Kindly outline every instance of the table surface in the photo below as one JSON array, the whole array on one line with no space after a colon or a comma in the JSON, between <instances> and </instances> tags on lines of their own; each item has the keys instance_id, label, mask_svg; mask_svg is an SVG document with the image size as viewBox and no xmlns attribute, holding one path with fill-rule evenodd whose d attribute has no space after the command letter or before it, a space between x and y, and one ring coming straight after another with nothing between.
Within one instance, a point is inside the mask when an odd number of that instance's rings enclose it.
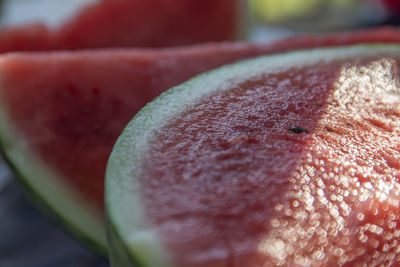
<instances>
[{"instance_id":1,"label":"table surface","mask_svg":"<svg viewBox=\"0 0 400 267\"><path fill-rule=\"evenodd\" d=\"M0 160L0 263L0 267L109 267L107 261L93 254L52 224L35 209L25 197L16 183L2 160Z\"/></svg>"}]
</instances>

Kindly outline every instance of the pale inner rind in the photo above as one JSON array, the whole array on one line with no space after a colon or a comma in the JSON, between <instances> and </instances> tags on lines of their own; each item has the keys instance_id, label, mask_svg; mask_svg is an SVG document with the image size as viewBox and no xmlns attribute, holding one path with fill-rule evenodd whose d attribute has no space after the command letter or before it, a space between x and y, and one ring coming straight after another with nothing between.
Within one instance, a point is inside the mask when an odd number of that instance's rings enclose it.
<instances>
[{"instance_id":1,"label":"pale inner rind","mask_svg":"<svg viewBox=\"0 0 400 267\"><path fill-rule=\"evenodd\" d=\"M106 206L111 223L116 230L116 235L125 245L129 252L139 263L149 267L168 266L174 266L166 248L162 247L159 236L156 231L145 217L138 180L141 174L140 166L149 141L153 138L154 134L172 119L176 117L189 106L194 104L203 97L215 91L225 90L246 80L258 77L264 74L281 72L289 68L307 66L322 62L328 62L350 58L383 55L387 56L394 55L398 56L400 52L400 45L358 45L357 46L310 50L262 57L223 67L205 74L201 75L166 92L142 109L128 125L117 142L109 161L106 174Z\"/></svg>"}]
</instances>

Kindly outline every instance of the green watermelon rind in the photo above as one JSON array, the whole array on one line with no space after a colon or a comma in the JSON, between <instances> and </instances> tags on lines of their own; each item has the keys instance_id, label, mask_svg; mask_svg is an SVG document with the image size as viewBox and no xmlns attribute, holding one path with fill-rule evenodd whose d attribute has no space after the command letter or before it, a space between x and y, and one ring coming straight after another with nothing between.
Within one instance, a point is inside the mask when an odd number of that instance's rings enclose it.
<instances>
[{"instance_id":1,"label":"green watermelon rind","mask_svg":"<svg viewBox=\"0 0 400 267\"><path fill-rule=\"evenodd\" d=\"M260 57L225 66L199 75L180 85L168 90L148 104L131 120L118 139L109 159L106 172L106 196L105 200L107 217L108 238L110 242L109 254L112 267L144 266L149 267L168 266L174 266L166 248L162 246L156 231L145 217L145 212L140 200L140 186L136 178L140 176L140 164L149 141L164 125L177 116L188 107L202 98L218 90L226 90L233 84L237 84L244 80L267 73L274 73L294 67L308 66L314 64L355 57L390 55L400 55L400 45L370 44L363 44L353 46L304 50Z\"/></svg>"},{"instance_id":2,"label":"green watermelon rind","mask_svg":"<svg viewBox=\"0 0 400 267\"><path fill-rule=\"evenodd\" d=\"M42 211L58 225L63 226L66 231L89 248L101 255L107 257L107 250L106 237L104 229L104 220L100 211L83 199L81 195L65 182L66 178L59 175L42 161L39 156L32 151L26 141L30 139L17 131L9 117L6 101L4 100L0 89L0 147L4 158L13 170L17 180L30 200Z\"/></svg>"}]
</instances>

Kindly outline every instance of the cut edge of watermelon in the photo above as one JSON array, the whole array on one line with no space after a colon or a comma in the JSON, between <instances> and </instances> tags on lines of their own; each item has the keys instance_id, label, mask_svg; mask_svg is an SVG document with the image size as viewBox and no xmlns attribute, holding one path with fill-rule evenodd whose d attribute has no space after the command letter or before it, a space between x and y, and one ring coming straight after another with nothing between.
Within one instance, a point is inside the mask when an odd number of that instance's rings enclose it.
<instances>
[{"instance_id":1,"label":"cut edge of watermelon","mask_svg":"<svg viewBox=\"0 0 400 267\"><path fill-rule=\"evenodd\" d=\"M135 262L147 267L168 266L174 266L166 248L162 247L160 239L157 234L145 217L145 213L140 200L140 186L136 178L141 176L140 165L142 161L141 155L145 152L149 141L158 130L167 124L170 120L203 97L216 91L229 89L231 85L239 83L245 79L255 78L262 74L279 72L289 68L307 66L321 62L327 62L354 57L374 56L382 53L389 54L400 54L400 45L392 44L363 44L353 46L294 51L281 54L269 55L247 60L229 65L201 74L182 84L166 91L143 108L128 124L117 141L110 156L106 172L105 204L106 208L108 239L111 244L117 248L109 247L109 254L113 266L134 266ZM122 253L120 249L126 249Z\"/></svg>"},{"instance_id":2,"label":"cut edge of watermelon","mask_svg":"<svg viewBox=\"0 0 400 267\"><path fill-rule=\"evenodd\" d=\"M104 229L104 220L102 216L95 206L86 202L82 196L67 183L63 179L57 172L48 167L29 147L26 137L22 136L15 128L11 122L7 108L1 93L0 96L0 145L4 159L13 170L17 180L21 185L26 194L36 206L40 209L58 225L63 225L72 236L81 241L89 248L101 255L107 257L107 250L106 239ZM61 205L56 205L52 203L64 203Z\"/></svg>"}]
</instances>

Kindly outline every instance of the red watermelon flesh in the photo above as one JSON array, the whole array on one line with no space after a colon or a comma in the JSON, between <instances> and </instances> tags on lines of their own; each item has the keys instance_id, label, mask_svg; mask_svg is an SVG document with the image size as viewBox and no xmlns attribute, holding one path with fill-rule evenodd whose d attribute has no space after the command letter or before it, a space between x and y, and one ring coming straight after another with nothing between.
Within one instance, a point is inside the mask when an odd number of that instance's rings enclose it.
<instances>
[{"instance_id":1,"label":"red watermelon flesh","mask_svg":"<svg viewBox=\"0 0 400 267\"><path fill-rule=\"evenodd\" d=\"M192 47L156 50L124 50L114 51L110 50L86 52L33 54L15 54L3 56L0 64L1 78L1 93L4 103L11 115L13 123L24 134L51 166L57 167L65 177L89 198L95 200L99 206L103 206L103 179L106 162L115 140L131 117L149 101L165 90L199 73L234 61L259 55L308 47L326 46L375 41L400 42L400 35L397 30L385 29L367 32L351 33L322 37L298 37L280 41L276 44L260 44L232 43L201 45ZM36 114L33 117L26 114Z\"/></svg>"},{"instance_id":2,"label":"red watermelon flesh","mask_svg":"<svg viewBox=\"0 0 400 267\"><path fill-rule=\"evenodd\" d=\"M303 68L295 68L250 79L224 90L207 95L157 131L141 161L139 183L148 221L155 225L168 252L173 254L174 266L389 266L399 264L399 248L400 142L399 128L400 100L398 81L400 59L370 58L370 59L318 64Z\"/></svg>"},{"instance_id":3,"label":"red watermelon flesh","mask_svg":"<svg viewBox=\"0 0 400 267\"><path fill-rule=\"evenodd\" d=\"M262 52L254 45L228 44L218 44L179 49L112 51L37 54L11 54L3 56L0 66L1 78L1 96L3 104L16 128L24 134L35 151L51 166L55 168L89 200L94 201L103 211L103 187L104 173L108 157L116 139L132 116L149 101L166 89L208 69Z\"/></svg>"},{"instance_id":4,"label":"red watermelon flesh","mask_svg":"<svg viewBox=\"0 0 400 267\"><path fill-rule=\"evenodd\" d=\"M111 50L52 53L15 53L1 56L0 65L1 86L0 91L2 112L7 114L9 121L34 153L58 174L59 178L71 185L87 203L95 205L99 213L103 214L104 173L108 157L115 141L127 123L137 111L153 98L168 88L178 84L199 73L234 61L259 55L308 47L340 45L364 42L400 42L400 35L396 29L384 28L361 32L337 34L324 37L313 37L309 36L292 38L273 44L222 43L180 48L162 49ZM23 165L13 166L17 169L24 169ZM63 204L52 203L62 209Z\"/></svg>"},{"instance_id":5,"label":"red watermelon flesh","mask_svg":"<svg viewBox=\"0 0 400 267\"><path fill-rule=\"evenodd\" d=\"M77 15L58 29L53 29L40 23L23 26L18 26L6 28L0 31L0 52L25 51L66 50L89 48L116 47L155 47L185 45L210 41L234 40L239 38L243 23L240 13L244 14L240 1L224 0L175 0L171 1L157 0L103 0L85 8Z\"/></svg>"}]
</instances>

